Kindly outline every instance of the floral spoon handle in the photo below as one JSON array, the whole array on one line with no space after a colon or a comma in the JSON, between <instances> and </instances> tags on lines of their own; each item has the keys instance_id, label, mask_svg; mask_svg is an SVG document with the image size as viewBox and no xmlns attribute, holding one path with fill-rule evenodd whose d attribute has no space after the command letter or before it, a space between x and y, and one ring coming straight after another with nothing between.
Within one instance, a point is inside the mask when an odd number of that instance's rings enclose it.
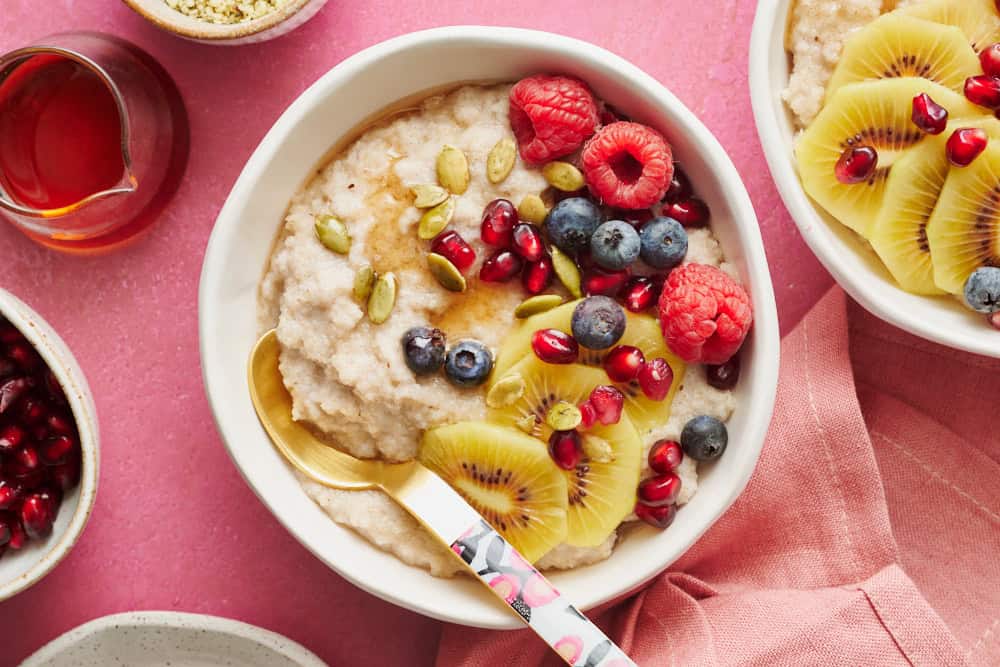
<instances>
[{"instance_id":1,"label":"floral spoon handle","mask_svg":"<svg viewBox=\"0 0 1000 667\"><path fill-rule=\"evenodd\" d=\"M520 616L522 620L568 664L577 667L635 667L635 663L596 626L579 611L456 492L438 476L418 474L419 488L409 487L404 492L395 494L398 501L450 548L476 577Z\"/></svg>"}]
</instances>

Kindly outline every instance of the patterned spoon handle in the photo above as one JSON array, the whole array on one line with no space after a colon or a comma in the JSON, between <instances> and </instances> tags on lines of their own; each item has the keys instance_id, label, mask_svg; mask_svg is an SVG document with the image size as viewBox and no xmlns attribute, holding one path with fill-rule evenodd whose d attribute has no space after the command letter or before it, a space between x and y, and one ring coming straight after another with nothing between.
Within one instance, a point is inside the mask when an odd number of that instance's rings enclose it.
<instances>
[{"instance_id":1,"label":"patterned spoon handle","mask_svg":"<svg viewBox=\"0 0 1000 667\"><path fill-rule=\"evenodd\" d=\"M635 663L596 626L579 611L456 492L438 476L432 473L418 475L420 482L395 495L398 501L453 551L479 580L518 614L522 620L568 664L577 667L635 667Z\"/></svg>"}]
</instances>

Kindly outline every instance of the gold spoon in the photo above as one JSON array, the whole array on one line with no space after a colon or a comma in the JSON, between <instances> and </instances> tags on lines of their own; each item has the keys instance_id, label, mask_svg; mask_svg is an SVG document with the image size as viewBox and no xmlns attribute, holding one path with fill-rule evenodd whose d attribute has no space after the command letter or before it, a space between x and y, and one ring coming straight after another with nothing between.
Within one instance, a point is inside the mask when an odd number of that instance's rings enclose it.
<instances>
[{"instance_id":1,"label":"gold spoon","mask_svg":"<svg viewBox=\"0 0 1000 667\"><path fill-rule=\"evenodd\" d=\"M279 370L280 345L275 330L271 330L259 340L252 351L249 366L249 386L252 400L259 419L275 446L291 465L313 480L328 487L345 490L381 489L393 498L454 553L475 577L519 615L521 619L570 665L621 667L635 664L594 625L572 605L455 491L439 477L417 461L397 463L357 459L326 444L292 418L292 402Z\"/></svg>"}]
</instances>

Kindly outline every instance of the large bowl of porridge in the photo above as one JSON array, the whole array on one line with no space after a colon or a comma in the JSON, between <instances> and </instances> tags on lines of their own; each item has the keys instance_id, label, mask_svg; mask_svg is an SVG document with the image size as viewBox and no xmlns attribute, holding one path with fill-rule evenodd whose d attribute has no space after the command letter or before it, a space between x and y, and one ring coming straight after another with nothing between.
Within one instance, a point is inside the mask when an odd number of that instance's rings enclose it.
<instances>
[{"instance_id":1,"label":"large bowl of porridge","mask_svg":"<svg viewBox=\"0 0 1000 667\"><path fill-rule=\"evenodd\" d=\"M992 2L981 0L953 3L957 9L949 9L949 0L836 0L830 3L811 0L763 0L758 6L751 39L749 77L755 121L767 161L781 197L807 244L839 283L858 303L887 322L927 340L978 354L1000 357L1000 332L964 304L960 287L947 294L932 284L929 289L904 289L865 236L835 217L806 192L795 151L798 140L829 101L829 84L851 38L895 10L909 21L916 17L926 30L944 28L960 35L958 27L939 22L931 26L922 21L959 21L966 32L982 30L984 44L995 40L998 19ZM961 98L961 79L979 72L973 49L963 45L972 61L972 69L961 74L955 95ZM979 22L965 17L968 12L981 14ZM885 73L881 76L914 76L905 70L898 74ZM964 109L952 108L952 118L959 117ZM952 132L951 124L941 141ZM960 98L953 105L966 104Z\"/></svg>"},{"instance_id":2,"label":"large bowl of porridge","mask_svg":"<svg viewBox=\"0 0 1000 667\"><path fill-rule=\"evenodd\" d=\"M207 392L227 449L255 492L294 536L341 575L379 597L435 618L478 627L515 628L518 622L471 579L459 576L455 561L383 494L338 492L303 482L281 459L256 421L246 386L246 358L259 333L276 325L283 348L282 373L295 402L295 417L308 422L355 456L400 460L416 457L422 432L437 424L486 418L482 392L460 392L439 377L415 379L400 358L400 340L410 326L426 322L500 350L513 336L510 314L526 294L493 286L460 298L441 290L426 271L414 231L422 212L413 210L409 187L434 180L435 160L445 144L458 147L474 164L472 180L457 201L452 226L471 240L485 204L500 196L516 201L547 186L539 170L516 166L499 186L478 175L506 120L510 84L532 73L551 72L580 78L618 113L657 129L669 139L675 157L712 211L711 227L689 230L687 262L701 264L740 283L749 294L754 322L740 353L741 375L735 388L720 391L708 385L705 367L690 363L674 395L670 420L646 428L649 437L677 438L687 419L708 413L726 422L730 443L725 455L709 465L685 461L677 472L684 484L683 507L666 531L635 525L593 547L555 546L539 562L557 586L585 610L633 591L677 559L732 503L748 481L760 451L772 411L778 368L778 337L773 295L756 219L740 179L717 141L673 95L634 66L589 44L546 33L512 29L456 27L405 35L368 49L336 67L302 95L272 128L248 163L221 212L206 255L200 293L200 335ZM359 268L368 260L391 263L401 285L391 317L376 327L351 295ZM352 244L332 255L313 230L333 210L352 219ZM495 372L511 371L500 351Z\"/></svg>"}]
</instances>

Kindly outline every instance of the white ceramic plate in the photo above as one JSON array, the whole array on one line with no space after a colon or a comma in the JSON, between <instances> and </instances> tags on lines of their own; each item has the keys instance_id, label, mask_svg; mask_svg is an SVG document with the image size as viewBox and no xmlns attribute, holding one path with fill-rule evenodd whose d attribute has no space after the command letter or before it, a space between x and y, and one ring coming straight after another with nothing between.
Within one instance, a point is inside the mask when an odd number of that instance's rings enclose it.
<instances>
[{"instance_id":1,"label":"white ceramic plate","mask_svg":"<svg viewBox=\"0 0 1000 667\"><path fill-rule=\"evenodd\" d=\"M713 226L728 259L736 265L752 295L756 320L742 356L743 372L738 391L740 404L729 424L731 448L714 466L704 466L698 492L665 533L643 526L632 531L607 562L552 575L553 583L585 610L634 590L678 558L735 501L754 469L772 413L778 371L779 339L774 299L757 221L742 182L725 152L705 127L661 84L631 64L591 44L548 33L504 28L452 27L406 35L368 49L344 61L314 84L282 115L250 159L219 216L207 250L200 289L200 329L202 362L208 397L229 453L253 489L288 530L318 557L355 584L384 599L429 616L459 624L493 628L520 628L517 618L470 579L439 580L375 548L357 534L332 522L303 492L257 422L247 391L246 363L257 332L256 303L258 283L289 201L330 147L362 121L401 98L456 82L515 79L537 71L557 71L581 76L601 96L632 117L664 130L687 172L713 210Z\"/></svg>"},{"instance_id":2,"label":"white ceramic plate","mask_svg":"<svg viewBox=\"0 0 1000 667\"><path fill-rule=\"evenodd\" d=\"M22 663L21 667L105 667L109 665L127 665L131 667L215 667L230 666L251 667L325 667L325 663L304 647L281 635L247 624L214 616L168 612L133 612L102 617L80 626L62 635L43 647Z\"/></svg>"},{"instance_id":3,"label":"white ceramic plate","mask_svg":"<svg viewBox=\"0 0 1000 667\"><path fill-rule=\"evenodd\" d=\"M1000 332L990 327L983 316L968 309L953 297L927 297L907 293L898 287L867 242L827 214L806 195L798 177L793 152L794 125L791 115L780 97L790 74L790 62L784 47L784 36L792 0L759 0L751 38L749 76L752 103L757 128L767 161L781 197L808 245L841 286L857 301L873 314L898 327L923 338L958 349L1000 358Z\"/></svg>"}]
</instances>

